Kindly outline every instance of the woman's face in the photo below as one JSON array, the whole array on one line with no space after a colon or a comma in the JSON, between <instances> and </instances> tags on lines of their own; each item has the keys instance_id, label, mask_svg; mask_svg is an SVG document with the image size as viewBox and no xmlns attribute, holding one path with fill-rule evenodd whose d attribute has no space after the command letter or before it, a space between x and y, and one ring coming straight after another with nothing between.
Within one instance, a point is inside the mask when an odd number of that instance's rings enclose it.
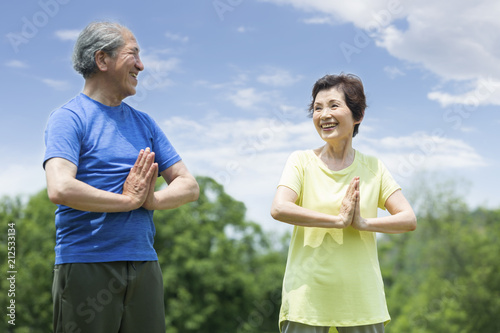
<instances>
[{"instance_id":1,"label":"woman's face","mask_svg":"<svg viewBox=\"0 0 500 333\"><path fill-rule=\"evenodd\" d=\"M345 103L343 92L334 87L327 90L321 90L316 97L313 106L313 122L318 133L324 141L329 142L339 141L345 139L351 139L354 129L354 125L360 123L362 120L354 121L352 113Z\"/></svg>"}]
</instances>

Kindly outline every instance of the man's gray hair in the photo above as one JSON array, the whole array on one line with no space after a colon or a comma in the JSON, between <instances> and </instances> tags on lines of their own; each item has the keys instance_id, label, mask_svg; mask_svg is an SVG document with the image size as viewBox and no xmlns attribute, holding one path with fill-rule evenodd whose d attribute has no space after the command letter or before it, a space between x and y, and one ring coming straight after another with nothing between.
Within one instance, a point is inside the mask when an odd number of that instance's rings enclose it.
<instances>
[{"instance_id":1,"label":"man's gray hair","mask_svg":"<svg viewBox=\"0 0 500 333\"><path fill-rule=\"evenodd\" d=\"M95 58L95 53L101 50L108 54L112 57L116 57L116 51L125 44L123 33L127 28L117 23L109 22L92 22L80 33L75 45L72 59L74 69L81 74L86 79L93 75L98 70Z\"/></svg>"}]
</instances>

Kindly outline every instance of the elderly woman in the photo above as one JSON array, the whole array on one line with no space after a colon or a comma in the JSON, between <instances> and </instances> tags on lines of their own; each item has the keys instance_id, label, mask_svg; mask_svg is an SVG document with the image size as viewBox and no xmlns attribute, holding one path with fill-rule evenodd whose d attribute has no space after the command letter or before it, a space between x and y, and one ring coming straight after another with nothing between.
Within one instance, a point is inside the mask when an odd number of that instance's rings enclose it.
<instances>
[{"instance_id":1,"label":"elderly woman","mask_svg":"<svg viewBox=\"0 0 500 333\"><path fill-rule=\"evenodd\" d=\"M384 326L390 319L387 308L377 253L376 232L387 233L401 233L414 230L416 226L416 217L410 205L383 163L376 158L363 154L352 147L352 138L357 134L367 104L361 79L353 75L335 75L327 75L317 81L312 89L312 100L309 109L316 130L325 143L321 148L292 152L286 164L272 204L271 213L274 219L294 225L284 279L280 319L280 330L284 333L325 333L329 332L350 333L374 333L384 332ZM391 216L377 217L377 208L387 209Z\"/></svg>"}]
</instances>

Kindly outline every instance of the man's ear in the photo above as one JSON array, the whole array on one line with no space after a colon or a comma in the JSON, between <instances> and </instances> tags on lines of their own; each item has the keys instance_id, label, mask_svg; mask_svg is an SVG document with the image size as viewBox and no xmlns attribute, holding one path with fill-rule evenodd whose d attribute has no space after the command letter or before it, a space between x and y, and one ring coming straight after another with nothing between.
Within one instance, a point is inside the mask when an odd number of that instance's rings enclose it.
<instances>
[{"instance_id":1,"label":"man's ear","mask_svg":"<svg viewBox=\"0 0 500 333\"><path fill-rule=\"evenodd\" d=\"M101 50L95 52L95 61L97 66L100 71L107 71L109 58L108 54Z\"/></svg>"}]
</instances>

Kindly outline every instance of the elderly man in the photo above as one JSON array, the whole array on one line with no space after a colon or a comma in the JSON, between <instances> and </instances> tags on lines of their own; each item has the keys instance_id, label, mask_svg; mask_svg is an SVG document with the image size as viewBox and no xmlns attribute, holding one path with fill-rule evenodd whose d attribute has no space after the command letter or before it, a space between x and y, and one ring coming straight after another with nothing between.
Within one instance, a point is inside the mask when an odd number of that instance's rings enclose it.
<instances>
[{"instance_id":1,"label":"elderly man","mask_svg":"<svg viewBox=\"0 0 500 333\"><path fill-rule=\"evenodd\" d=\"M157 255L153 247L154 234L153 211L174 208L198 199L199 186L165 135L151 117L122 102L124 98L135 94L139 74L144 68L139 56L139 45L130 30L116 23L99 22L88 25L80 34L75 46L73 58L74 67L85 79L84 91L50 115L45 134L46 150L44 161L49 199L59 206L55 215L56 231L55 262L53 291L55 332L106 333L165 332L165 316L162 277ZM159 174L165 179L169 186L156 192L154 186Z\"/></svg>"}]
</instances>

